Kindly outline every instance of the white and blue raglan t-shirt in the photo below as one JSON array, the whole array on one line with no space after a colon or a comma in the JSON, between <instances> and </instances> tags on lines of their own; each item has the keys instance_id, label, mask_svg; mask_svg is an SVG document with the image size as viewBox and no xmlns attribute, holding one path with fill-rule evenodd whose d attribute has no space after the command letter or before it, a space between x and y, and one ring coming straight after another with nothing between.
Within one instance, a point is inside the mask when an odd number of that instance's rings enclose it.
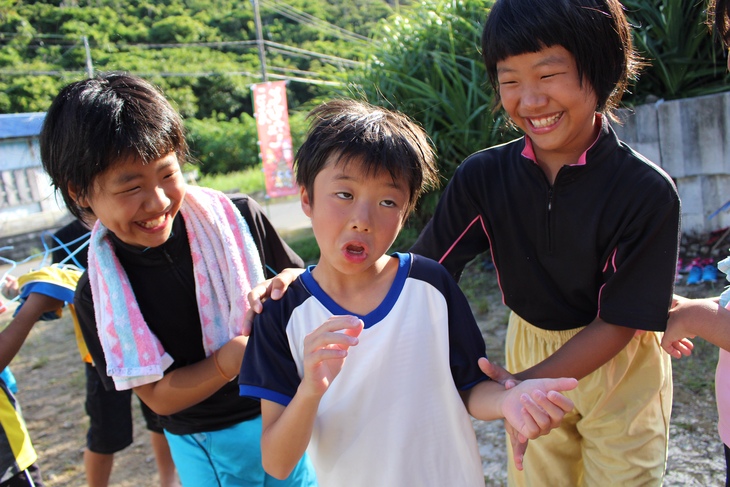
<instances>
[{"instance_id":1,"label":"white and blue raglan t-shirt","mask_svg":"<svg viewBox=\"0 0 730 487\"><path fill-rule=\"evenodd\" d=\"M466 298L446 270L435 261L410 254L393 254L399 261L399 268L391 288L382 303L368 315L358 316L366 324L357 346L350 348L343 368L322 398L308 451L315 467L320 485L324 487L359 486L484 486L484 478L477 444L471 421L458 391L468 389L487 377L478 368L477 359L485 355L485 345ZM303 338L333 315L353 314L342 308L323 292L312 276L310 267L289 289L281 300L266 302L248 343L239 381L241 394L287 405L295 394L303 373Z\"/></svg>"}]
</instances>

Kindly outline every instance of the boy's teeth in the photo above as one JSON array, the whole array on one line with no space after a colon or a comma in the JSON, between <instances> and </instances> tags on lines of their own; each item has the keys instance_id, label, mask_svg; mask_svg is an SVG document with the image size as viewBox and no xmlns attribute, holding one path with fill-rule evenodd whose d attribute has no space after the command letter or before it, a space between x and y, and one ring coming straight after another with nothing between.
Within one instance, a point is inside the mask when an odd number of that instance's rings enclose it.
<instances>
[{"instance_id":1,"label":"boy's teeth","mask_svg":"<svg viewBox=\"0 0 730 487\"><path fill-rule=\"evenodd\" d=\"M554 124L560 118L560 114L559 114L548 117L539 119L531 118L530 120L533 126L537 128L542 128Z\"/></svg>"}]
</instances>

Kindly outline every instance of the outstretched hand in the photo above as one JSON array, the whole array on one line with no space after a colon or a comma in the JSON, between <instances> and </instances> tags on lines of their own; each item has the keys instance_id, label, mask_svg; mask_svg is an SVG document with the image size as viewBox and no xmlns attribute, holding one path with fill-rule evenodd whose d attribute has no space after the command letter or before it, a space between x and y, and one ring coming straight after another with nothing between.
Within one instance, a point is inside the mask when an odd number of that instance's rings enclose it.
<instances>
[{"instance_id":1,"label":"outstretched hand","mask_svg":"<svg viewBox=\"0 0 730 487\"><path fill-rule=\"evenodd\" d=\"M274 277L264 281L258 284L248 293L247 297L249 304L249 309L245 315L243 325L242 334L246 336L250 335L251 330L255 316L263 311L263 302L270 298L274 300L280 299L284 295L290 284L305 270L297 268L286 268Z\"/></svg>"},{"instance_id":2,"label":"outstretched hand","mask_svg":"<svg viewBox=\"0 0 730 487\"><path fill-rule=\"evenodd\" d=\"M486 358L481 358L478 362L480 369L492 380L504 386L506 390L513 388L518 382L512 374L502 367L493 363ZM516 467L519 471L523 469L524 456L528 445L528 439L517 431L509 422L504 421L505 430L509 438Z\"/></svg>"},{"instance_id":3,"label":"outstretched hand","mask_svg":"<svg viewBox=\"0 0 730 487\"><path fill-rule=\"evenodd\" d=\"M572 401L560 393L577 388L578 380L571 378L547 379L533 379L520 382L511 374L503 368L490 362L486 358L482 358L478 362L481 370L496 382L500 383L509 391L502 405L502 410L505 420L505 428L509 435L515 463L517 469L522 470L528 439L534 439L548 433L553 429L559 426L565 414L573 409L574 405Z\"/></svg>"}]
</instances>

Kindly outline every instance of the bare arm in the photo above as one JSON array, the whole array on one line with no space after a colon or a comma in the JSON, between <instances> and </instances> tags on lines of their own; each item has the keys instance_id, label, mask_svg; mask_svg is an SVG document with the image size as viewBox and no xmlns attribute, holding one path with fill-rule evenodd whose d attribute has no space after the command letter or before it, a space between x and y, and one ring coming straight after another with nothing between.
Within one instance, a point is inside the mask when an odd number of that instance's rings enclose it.
<instances>
[{"instance_id":1,"label":"bare arm","mask_svg":"<svg viewBox=\"0 0 730 487\"><path fill-rule=\"evenodd\" d=\"M311 438L314 422L321 397L307 396L298 392L287 407L265 400L261 400L262 420L262 435L261 439L262 459L262 464L266 472L276 478L282 480L288 477L304 454Z\"/></svg>"},{"instance_id":2,"label":"bare arm","mask_svg":"<svg viewBox=\"0 0 730 487\"><path fill-rule=\"evenodd\" d=\"M580 379L593 372L611 359L627 345L636 333L635 329L607 323L599 318L596 319L564 344L561 348L548 358L530 368L515 374L516 378L520 380L548 377L573 377Z\"/></svg>"},{"instance_id":3,"label":"bare arm","mask_svg":"<svg viewBox=\"0 0 730 487\"><path fill-rule=\"evenodd\" d=\"M719 298L691 299L675 296L676 305L670 310L667 329L662 340L662 347L671 355L677 358L691 353L691 347L681 340L698 336L721 348L730 351L730 310L719 306Z\"/></svg>"},{"instance_id":4,"label":"bare arm","mask_svg":"<svg viewBox=\"0 0 730 487\"><path fill-rule=\"evenodd\" d=\"M353 316L333 316L306 337L304 343L304 376L292 400L286 407L266 400L262 400L262 463L265 471L276 478L281 479L288 477L303 455L310 441L314 423L321 399L344 366L349 347L357 345L359 336L364 326L361 320Z\"/></svg>"},{"instance_id":5,"label":"bare arm","mask_svg":"<svg viewBox=\"0 0 730 487\"><path fill-rule=\"evenodd\" d=\"M201 361L172 371L167 374L159 381L134 388L135 393L156 413L162 415L174 414L205 400L238 375L246 345L247 337L240 336L231 340L218 350L216 356L212 355ZM216 358L221 371L215 365Z\"/></svg>"},{"instance_id":6,"label":"bare arm","mask_svg":"<svg viewBox=\"0 0 730 487\"><path fill-rule=\"evenodd\" d=\"M33 326L45 312L57 310L64 306L64 302L43 294L31 293L26 300L16 315L10 323L0 334L0 370L4 369L12 360L18 352L28 335Z\"/></svg>"}]
</instances>

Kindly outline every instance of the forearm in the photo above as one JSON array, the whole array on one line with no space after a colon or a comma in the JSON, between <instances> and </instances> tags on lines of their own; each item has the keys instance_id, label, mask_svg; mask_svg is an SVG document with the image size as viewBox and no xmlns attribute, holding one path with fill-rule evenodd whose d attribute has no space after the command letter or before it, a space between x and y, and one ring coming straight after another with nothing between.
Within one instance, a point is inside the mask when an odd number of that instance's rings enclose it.
<instances>
[{"instance_id":1,"label":"forearm","mask_svg":"<svg viewBox=\"0 0 730 487\"><path fill-rule=\"evenodd\" d=\"M262 464L267 473L279 479L283 479L289 476L304 454L310 441L320 399L315 397L297 393L292 400L286 407L262 399L262 414L263 428L261 441L262 457Z\"/></svg>"},{"instance_id":2,"label":"forearm","mask_svg":"<svg viewBox=\"0 0 730 487\"><path fill-rule=\"evenodd\" d=\"M169 372L160 380L156 382L137 387L134 390L144 403L150 407L155 413L162 415L169 415L177 413L206 399L212 395L238 374L245 348L245 341L240 340L244 337L237 337L227 343L219 349L216 355L212 355L201 361ZM219 363L216 368L215 359Z\"/></svg>"},{"instance_id":3,"label":"forearm","mask_svg":"<svg viewBox=\"0 0 730 487\"><path fill-rule=\"evenodd\" d=\"M670 313L670 320L667 333L679 333L682 338L688 336L698 336L715 345L726 350L730 350L730 310L724 308L719 305L717 298L682 300Z\"/></svg>"},{"instance_id":4,"label":"forearm","mask_svg":"<svg viewBox=\"0 0 730 487\"><path fill-rule=\"evenodd\" d=\"M469 414L475 418L484 421L490 421L503 418L502 408L503 396L507 393L503 385L491 380L486 380L477 384L467 391L461 391L460 393Z\"/></svg>"},{"instance_id":5,"label":"forearm","mask_svg":"<svg viewBox=\"0 0 730 487\"><path fill-rule=\"evenodd\" d=\"M55 299L41 294L31 293L28 297L23 305L10 323L0 334L0 370L4 369L12 360L18 352L26 339L30 331L35 324L45 312L61 308L64 303Z\"/></svg>"},{"instance_id":6,"label":"forearm","mask_svg":"<svg viewBox=\"0 0 730 487\"><path fill-rule=\"evenodd\" d=\"M623 349L635 335L635 329L607 323L598 318L591 323L569 340L551 356L530 368L515 374L519 380L534 378L550 377L554 378L563 377L572 377L580 379L588 375L606 363Z\"/></svg>"},{"instance_id":7,"label":"forearm","mask_svg":"<svg viewBox=\"0 0 730 487\"><path fill-rule=\"evenodd\" d=\"M12 360L18 352L28 335L33 326L37 320L38 316L29 316L31 313L24 313L22 308L18 314L12 321L0 334L0 370L4 369Z\"/></svg>"}]
</instances>

